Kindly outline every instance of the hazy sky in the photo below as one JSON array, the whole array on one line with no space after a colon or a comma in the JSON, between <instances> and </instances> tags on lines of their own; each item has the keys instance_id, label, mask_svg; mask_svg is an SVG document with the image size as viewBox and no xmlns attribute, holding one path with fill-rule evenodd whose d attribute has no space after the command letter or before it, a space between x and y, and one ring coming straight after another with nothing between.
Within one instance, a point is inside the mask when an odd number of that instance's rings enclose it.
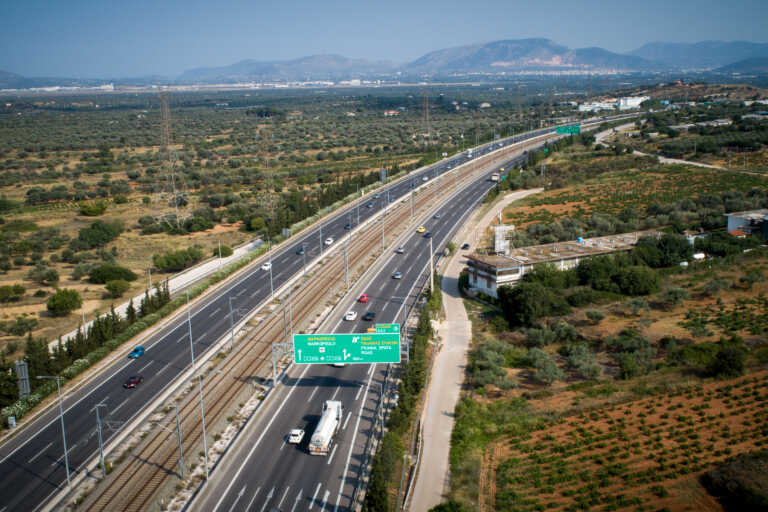
<instances>
[{"instance_id":1,"label":"hazy sky","mask_svg":"<svg viewBox=\"0 0 768 512\"><path fill-rule=\"evenodd\" d=\"M348 57L408 61L436 49L491 40L544 37L573 48L596 46L623 53L651 41L694 42L704 40L745 40L761 42L768 40L768 0L525 0L329 0L47 0L0 0L0 69L28 76L121 77L155 74L174 76L193 67L226 65L245 59L267 60L286 59L321 53L337 53Z\"/></svg>"}]
</instances>

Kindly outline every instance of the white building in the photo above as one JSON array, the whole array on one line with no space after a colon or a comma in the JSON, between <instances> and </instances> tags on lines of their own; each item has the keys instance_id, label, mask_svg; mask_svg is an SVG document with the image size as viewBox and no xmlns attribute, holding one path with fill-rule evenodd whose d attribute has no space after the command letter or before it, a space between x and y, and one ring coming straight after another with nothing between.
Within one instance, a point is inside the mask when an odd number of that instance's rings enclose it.
<instances>
[{"instance_id":1,"label":"white building","mask_svg":"<svg viewBox=\"0 0 768 512\"><path fill-rule=\"evenodd\" d=\"M605 110L614 110L616 107L616 102L612 101L604 101L600 102L584 103L578 106L578 112L597 112Z\"/></svg>"},{"instance_id":2,"label":"white building","mask_svg":"<svg viewBox=\"0 0 768 512\"><path fill-rule=\"evenodd\" d=\"M640 96L636 97L622 97L618 99L617 106L619 110L626 110L635 109L640 107L641 103L650 99L650 97L646 96Z\"/></svg>"},{"instance_id":3,"label":"white building","mask_svg":"<svg viewBox=\"0 0 768 512\"><path fill-rule=\"evenodd\" d=\"M507 255L488 255L472 254L467 256L467 264L469 272L469 287L496 298L498 286L513 285L537 265L543 263L551 263L561 270L566 270L574 267L585 258L599 255L631 250L640 238L647 236L660 236L659 232L653 230L571 241L512 249Z\"/></svg>"}]
</instances>

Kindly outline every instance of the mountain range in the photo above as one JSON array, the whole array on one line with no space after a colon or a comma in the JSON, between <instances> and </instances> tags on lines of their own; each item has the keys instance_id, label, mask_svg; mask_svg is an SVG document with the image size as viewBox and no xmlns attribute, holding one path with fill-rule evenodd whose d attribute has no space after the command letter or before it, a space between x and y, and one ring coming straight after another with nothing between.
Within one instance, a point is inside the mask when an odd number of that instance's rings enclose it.
<instances>
[{"instance_id":1,"label":"mountain range","mask_svg":"<svg viewBox=\"0 0 768 512\"><path fill-rule=\"evenodd\" d=\"M397 78L401 80L456 76L461 75L536 72L579 71L594 73L637 72L672 72L682 70L716 70L720 72L749 72L727 67L742 61L755 72L764 73L765 66L758 59L768 57L768 44L742 41L705 41L697 43L650 43L625 54L616 53L599 47L572 49L543 38L503 40L436 50L410 62L399 64L389 61L371 61L363 59L352 59L339 55L313 55L296 59L266 61L244 60L228 66L192 68L174 78L152 77L85 81L65 78L28 78L12 73L0 71L0 88L21 88L54 85L90 85L107 82L136 85L159 83L227 83L244 81L283 80L289 81L336 80L356 78Z\"/></svg>"}]
</instances>

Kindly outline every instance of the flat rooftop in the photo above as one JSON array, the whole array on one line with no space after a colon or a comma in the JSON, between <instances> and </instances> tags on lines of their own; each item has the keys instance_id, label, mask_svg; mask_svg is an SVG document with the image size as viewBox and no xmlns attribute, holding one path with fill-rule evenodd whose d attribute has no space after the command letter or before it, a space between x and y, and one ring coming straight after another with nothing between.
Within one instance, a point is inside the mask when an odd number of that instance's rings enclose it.
<instances>
[{"instance_id":1,"label":"flat rooftop","mask_svg":"<svg viewBox=\"0 0 768 512\"><path fill-rule=\"evenodd\" d=\"M521 265L527 265L610 253L629 250L636 244L638 239L647 236L661 236L660 232L653 230L642 231L584 239L580 241L570 241L524 247L513 249L506 255L485 255L474 253L466 257L500 269L517 267Z\"/></svg>"},{"instance_id":2,"label":"flat rooftop","mask_svg":"<svg viewBox=\"0 0 768 512\"><path fill-rule=\"evenodd\" d=\"M768 209L759 209L753 210L739 212L727 213L723 215L730 217L737 217L751 220L760 221L765 219L768 215Z\"/></svg>"}]
</instances>

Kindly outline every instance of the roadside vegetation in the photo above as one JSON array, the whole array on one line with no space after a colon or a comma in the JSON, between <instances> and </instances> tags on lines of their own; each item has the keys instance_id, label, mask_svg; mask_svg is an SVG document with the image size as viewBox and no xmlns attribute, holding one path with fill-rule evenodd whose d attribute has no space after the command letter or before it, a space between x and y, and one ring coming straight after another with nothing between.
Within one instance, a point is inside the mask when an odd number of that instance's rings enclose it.
<instances>
[{"instance_id":1,"label":"roadside vegetation","mask_svg":"<svg viewBox=\"0 0 768 512\"><path fill-rule=\"evenodd\" d=\"M763 176L681 166L661 166L653 159L577 141L517 173L525 186L541 182L546 190L507 208L503 218L517 227L510 240L515 247L654 228L661 235L642 237L631 251L586 259L568 271L541 263L515 287L501 287L498 300L485 296L465 300L474 328L464 394L457 408L451 450L451 500L441 506L446 510L679 510L695 502L697 510L720 510L714 496L732 503L766 503L766 490L751 483L759 480L764 462L758 457L768 441L765 383L768 379L768 252L760 235L740 239L726 233L723 213L768 207L768 182ZM693 261L693 252L706 253L706 260ZM460 277L460 288L467 292L468 278ZM703 235L689 243L683 233ZM492 239L486 236L478 250L484 251Z\"/></svg>"}]
</instances>

